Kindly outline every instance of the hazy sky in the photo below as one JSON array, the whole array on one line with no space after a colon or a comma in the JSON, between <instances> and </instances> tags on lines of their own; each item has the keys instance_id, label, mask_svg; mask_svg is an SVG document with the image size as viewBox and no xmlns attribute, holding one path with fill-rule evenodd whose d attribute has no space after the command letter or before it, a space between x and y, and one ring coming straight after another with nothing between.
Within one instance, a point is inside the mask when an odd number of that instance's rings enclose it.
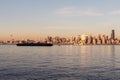
<instances>
[{"instance_id":1,"label":"hazy sky","mask_svg":"<svg viewBox=\"0 0 120 80\"><path fill-rule=\"evenodd\" d=\"M117 36L120 36L120 0L0 0L0 39L9 39L11 34L14 35L12 36L19 39L28 38L34 38L36 39L42 36L52 35L53 36L57 35L62 36L76 35L83 34L91 34L95 35L99 33L108 34L110 34L111 29L115 29L116 31Z\"/></svg>"}]
</instances>

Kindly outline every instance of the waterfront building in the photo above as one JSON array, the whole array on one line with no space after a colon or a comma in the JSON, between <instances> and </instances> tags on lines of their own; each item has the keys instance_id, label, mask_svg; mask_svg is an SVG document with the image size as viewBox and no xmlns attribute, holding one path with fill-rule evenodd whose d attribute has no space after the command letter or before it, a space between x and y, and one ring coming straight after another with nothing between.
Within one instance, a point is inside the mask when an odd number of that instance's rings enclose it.
<instances>
[{"instance_id":1,"label":"waterfront building","mask_svg":"<svg viewBox=\"0 0 120 80\"><path fill-rule=\"evenodd\" d=\"M91 44L92 42L92 37L93 36L89 35L88 36L87 44Z\"/></svg>"},{"instance_id":2,"label":"waterfront building","mask_svg":"<svg viewBox=\"0 0 120 80\"><path fill-rule=\"evenodd\" d=\"M101 40L101 34L98 34L97 39L97 40Z\"/></svg>"},{"instance_id":3,"label":"waterfront building","mask_svg":"<svg viewBox=\"0 0 120 80\"><path fill-rule=\"evenodd\" d=\"M98 45L102 44L101 36L102 35L98 34L97 39L97 43Z\"/></svg>"},{"instance_id":4,"label":"waterfront building","mask_svg":"<svg viewBox=\"0 0 120 80\"><path fill-rule=\"evenodd\" d=\"M107 34L106 39L107 41L109 39Z\"/></svg>"},{"instance_id":5,"label":"waterfront building","mask_svg":"<svg viewBox=\"0 0 120 80\"><path fill-rule=\"evenodd\" d=\"M119 40L117 38L115 41L115 44L119 44Z\"/></svg>"},{"instance_id":6,"label":"waterfront building","mask_svg":"<svg viewBox=\"0 0 120 80\"><path fill-rule=\"evenodd\" d=\"M82 44L86 44L88 39L88 35L81 35L81 40Z\"/></svg>"},{"instance_id":7,"label":"waterfront building","mask_svg":"<svg viewBox=\"0 0 120 80\"><path fill-rule=\"evenodd\" d=\"M106 42L105 35L102 35L102 44L106 44Z\"/></svg>"},{"instance_id":8,"label":"waterfront building","mask_svg":"<svg viewBox=\"0 0 120 80\"><path fill-rule=\"evenodd\" d=\"M97 44L97 39L94 37L93 36L92 44L95 45Z\"/></svg>"},{"instance_id":9,"label":"waterfront building","mask_svg":"<svg viewBox=\"0 0 120 80\"><path fill-rule=\"evenodd\" d=\"M47 42L50 43L54 42L53 41L53 38L50 36L47 37Z\"/></svg>"},{"instance_id":10,"label":"waterfront building","mask_svg":"<svg viewBox=\"0 0 120 80\"><path fill-rule=\"evenodd\" d=\"M102 44L102 40L97 40L97 44L99 45Z\"/></svg>"},{"instance_id":11,"label":"waterfront building","mask_svg":"<svg viewBox=\"0 0 120 80\"><path fill-rule=\"evenodd\" d=\"M88 35L81 35L81 40L87 40L88 39Z\"/></svg>"},{"instance_id":12,"label":"waterfront building","mask_svg":"<svg viewBox=\"0 0 120 80\"><path fill-rule=\"evenodd\" d=\"M54 39L56 40L54 40L55 42L54 41L55 44L59 43L60 39L57 35Z\"/></svg>"},{"instance_id":13,"label":"waterfront building","mask_svg":"<svg viewBox=\"0 0 120 80\"><path fill-rule=\"evenodd\" d=\"M79 34L76 39L76 42L79 43L81 39L81 36Z\"/></svg>"},{"instance_id":14,"label":"waterfront building","mask_svg":"<svg viewBox=\"0 0 120 80\"><path fill-rule=\"evenodd\" d=\"M75 37L72 37L72 42L75 42Z\"/></svg>"},{"instance_id":15,"label":"waterfront building","mask_svg":"<svg viewBox=\"0 0 120 80\"><path fill-rule=\"evenodd\" d=\"M70 42L71 41L70 38L66 38L66 42Z\"/></svg>"},{"instance_id":16,"label":"waterfront building","mask_svg":"<svg viewBox=\"0 0 120 80\"><path fill-rule=\"evenodd\" d=\"M115 40L111 39L111 44L115 44Z\"/></svg>"},{"instance_id":17,"label":"waterfront building","mask_svg":"<svg viewBox=\"0 0 120 80\"><path fill-rule=\"evenodd\" d=\"M60 38L60 42L63 44L66 44L66 38Z\"/></svg>"}]
</instances>

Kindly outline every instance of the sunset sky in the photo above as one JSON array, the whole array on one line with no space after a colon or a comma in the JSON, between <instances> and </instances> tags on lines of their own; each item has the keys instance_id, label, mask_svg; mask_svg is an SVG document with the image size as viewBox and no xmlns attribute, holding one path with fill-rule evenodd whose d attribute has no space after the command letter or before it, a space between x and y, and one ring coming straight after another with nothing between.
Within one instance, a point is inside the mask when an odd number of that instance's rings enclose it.
<instances>
[{"instance_id":1,"label":"sunset sky","mask_svg":"<svg viewBox=\"0 0 120 80\"><path fill-rule=\"evenodd\" d=\"M101 34L109 34L111 33L111 29L115 29L116 30L116 34L119 38L120 34L120 0L0 0L0 40L5 39L10 39L10 35L16 39L21 39L28 38L35 39L39 39L39 37L50 36L48 35L54 36L58 35L59 36L70 36L82 34L89 34L96 35L100 33Z\"/></svg>"}]
</instances>

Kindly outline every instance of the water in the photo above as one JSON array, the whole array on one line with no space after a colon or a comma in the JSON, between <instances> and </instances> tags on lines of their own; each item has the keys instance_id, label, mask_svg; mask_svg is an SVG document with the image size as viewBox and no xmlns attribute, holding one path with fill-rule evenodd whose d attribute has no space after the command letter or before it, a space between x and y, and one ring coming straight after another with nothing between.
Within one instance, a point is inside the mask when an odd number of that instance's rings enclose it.
<instances>
[{"instance_id":1,"label":"water","mask_svg":"<svg viewBox=\"0 0 120 80\"><path fill-rule=\"evenodd\" d=\"M112 45L108 46L100 45L102 46L89 46L91 45L85 46L75 46L69 45L63 46L43 47L18 47L14 45L0 45L0 80L120 80L120 46L115 45L117 46Z\"/></svg>"}]
</instances>

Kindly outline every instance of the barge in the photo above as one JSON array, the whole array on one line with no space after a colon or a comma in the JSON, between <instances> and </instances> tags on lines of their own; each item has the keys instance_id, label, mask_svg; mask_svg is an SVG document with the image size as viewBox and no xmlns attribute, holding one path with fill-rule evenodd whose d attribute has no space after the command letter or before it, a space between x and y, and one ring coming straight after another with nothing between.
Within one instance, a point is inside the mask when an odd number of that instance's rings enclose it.
<instances>
[{"instance_id":1,"label":"barge","mask_svg":"<svg viewBox=\"0 0 120 80\"><path fill-rule=\"evenodd\" d=\"M19 46L53 46L53 44L49 43L19 43L15 45Z\"/></svg>"}]
</instances>

